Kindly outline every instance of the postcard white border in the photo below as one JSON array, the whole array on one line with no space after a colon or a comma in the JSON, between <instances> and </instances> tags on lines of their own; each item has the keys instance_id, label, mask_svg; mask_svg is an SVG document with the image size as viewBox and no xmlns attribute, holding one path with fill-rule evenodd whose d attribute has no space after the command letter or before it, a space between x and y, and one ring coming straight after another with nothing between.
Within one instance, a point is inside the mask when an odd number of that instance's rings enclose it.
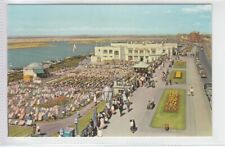
<instances>
[{"instance_id":1,"label":"postcard white border","mask_svg":"<svg viewBox=\"0 0 225 147\"><path fill-rule=\"evenodd\" d=\"M213 47L212 61L213 69L212 73L213 89L213 129L213 137L120 137L86 138L55 138L49 137L43 138L39 138L7 137L7 116L6 112L7 108L7 62L7 45L6 41L7 31L7 20L6 16L7 8L7 1L0 1L0 70L0 130L0 142L6 145L36 146L46 144L46 143L52 146L65 144L73 146L76 145L80 146L83 145L101 145L105 146L108 145L115 146L113 145L126 146L162 145L225 145L225 114L224 116L225 108L225 100L224 96L225 94L224 90L225 86L225 66L223 66L225 61L225 40L225 1L221 0L182 0L182 2L179 0L156 0L158 1L150 0L119 0L108 0L107 2L103 0L92 1L90 0L9 0L8 3L11 4L100 4L122 4L120 3L127 4L184 4L209 4L209 3L213 5L212 29ZM5 22L2 26L1 21Z\"/></svg>"}]
</instances>

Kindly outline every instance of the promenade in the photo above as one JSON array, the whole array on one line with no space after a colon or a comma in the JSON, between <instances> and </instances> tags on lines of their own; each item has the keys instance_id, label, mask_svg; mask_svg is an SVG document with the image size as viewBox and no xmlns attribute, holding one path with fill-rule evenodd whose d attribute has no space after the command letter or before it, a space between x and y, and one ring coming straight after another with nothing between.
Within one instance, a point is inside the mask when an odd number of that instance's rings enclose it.
<instances>
[{"instance_id":1,"label":"promenade","mask_svg":"<svg viewBox=\"0 0 225 147\"><path fill-rule=\"evenodd\" d=\"M152 88L140 87L135 91L131 100L134 103L131 105L132 111L128 112L124 110L125 114L121 118L118 112L110 119L110 123L107 128L103 132L103 136L148 136L194 136L199 135L204 136L208 136L212 135L212 126L211 119L212 119L210 106L207 98L204 92L202 79L200 77L194 63L193 58L189 57L182 57L181 59L187 61L187 66L186 70L187 74L186 84L173 85L169 86L165 86L165 83L159 79L156 88ZM150 125L152 119L161 95L165 88L185 88L187 91L191 84L194 88L195 92L195 96L186 96L186 130L173 130L171 128L168 132L163 129L151 128ZM153 110L146 110L147 103L150 98L154 98L156 106ZM133 134L130 130L129 121L131 119L135 119L137 127L137 131ZM156 74L159 76L164 69L160 69L162 70L157 70ZM167 63L164 67L168 67Z\"/></svg>"}]
</instances>

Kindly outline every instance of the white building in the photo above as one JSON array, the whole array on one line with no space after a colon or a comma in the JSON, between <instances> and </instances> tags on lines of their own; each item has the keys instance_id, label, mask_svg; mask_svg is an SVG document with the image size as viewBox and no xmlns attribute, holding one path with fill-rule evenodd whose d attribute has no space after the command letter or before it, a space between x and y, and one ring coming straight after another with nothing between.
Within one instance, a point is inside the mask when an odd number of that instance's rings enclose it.
<instances>
[{"instance_id":1,"label":"white building","mask_svg":"<svg viewBox=\"0 0 225 147\"><path fill-rule=\"evenodd\" d=\"M91 59L92 62L96 62L109 61L115 60L134 61L139 61L150 62L155 60L160 57L160 56L165 55L171 56L173 54L173 50L177 48L177 43L130 43L111 43L111 45L109 46L99 46L95 47L95 56L92 56Z\"/></svg>"}]
</instances>

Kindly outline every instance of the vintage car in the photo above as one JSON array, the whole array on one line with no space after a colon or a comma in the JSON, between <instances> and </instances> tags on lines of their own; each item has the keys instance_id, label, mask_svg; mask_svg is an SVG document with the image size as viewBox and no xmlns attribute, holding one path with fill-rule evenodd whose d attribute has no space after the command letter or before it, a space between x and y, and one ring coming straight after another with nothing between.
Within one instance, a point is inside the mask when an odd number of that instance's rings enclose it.
<instances>
[{"instance_id":1,"label":"vintage car","mask_svg":"<svg viewBox=\"0 0 225 147\"><path fill-rule=\"evenodd\" d=\"M199 71L201 78L207 78L207 73L205 69L203 68L200 70Z\"/></svg>"}]
</instances>

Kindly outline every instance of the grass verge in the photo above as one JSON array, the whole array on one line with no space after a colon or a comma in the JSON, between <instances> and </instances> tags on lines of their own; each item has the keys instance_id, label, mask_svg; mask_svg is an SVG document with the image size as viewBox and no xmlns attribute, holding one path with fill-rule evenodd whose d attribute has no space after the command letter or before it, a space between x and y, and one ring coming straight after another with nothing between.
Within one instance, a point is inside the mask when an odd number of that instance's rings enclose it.
<instances>
[{"instance_id":1,"label":"grass verge","mask_svg":"<svg viewBox=\"0 0 225 147\"><path fill-rule=\"evenodd\" d=\"M165 89L162 95L161 96L160 100L154 115L152 120L150 126L154 128L164 128L165 124L169 124L169 127L175 129L183 130L186 128L186 124L185 107L185 99L186 91L183 89ZM179 93L179 100L178 111L176 112L165 112L164 109L165 103L166 105L167 97L168 95L171 90L177 90Z\"/></svg>"},{"instance_id":2,"label":"grass verge","mask_svg":"<svg viewBox=\"0 0 225 147\"><path fill-rule=\"evenodd\" d=\"M18 125L13 126L15 125L9 125L8 128L8 136L11 137L26 137L31 135L33 130L33 128L31 127L17 126Z\"/></svg>"}]
</instances>

